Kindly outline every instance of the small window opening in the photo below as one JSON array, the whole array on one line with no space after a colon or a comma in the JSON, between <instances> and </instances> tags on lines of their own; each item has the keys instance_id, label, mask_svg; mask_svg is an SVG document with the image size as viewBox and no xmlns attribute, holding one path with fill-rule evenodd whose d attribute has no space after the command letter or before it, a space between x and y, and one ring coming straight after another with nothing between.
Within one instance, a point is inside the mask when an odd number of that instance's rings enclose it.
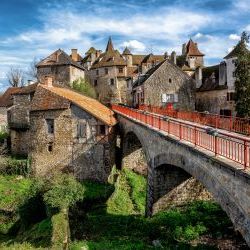
<instances>
[{"instance_id":1,"label":"small window opening","mask_svg":"<svg viewBox=\"0 0 250 250\"><path fill-rule=\"evenodd\" d=\"M106 126L104 125L100 125L99 128L99 135L105 135L106 133Z\"/></svg>"},{"instance_id":2,"label":"small window opening","mask_svg":"<svg viewBox=\"0 0 250 250\"><path fill-rule=\"evenodd\" d=\"M49 143L48 146L48 151L51 152L53 151L53 143Z\"/></svg>"},{"instance_id":3,"label":"small window opening","mask_svg":"<svg viewBox=\"0 0 250 250\"><path fill-rule=\"evenodd\" d=\"M96 80L94 80L94 86L97 86L98 85L98 81Z\"/></svg>"},{"instance_id":4,"label":"small window opening","mask_svg":"<svg viewBox=\"0 0 250 250\"><path fill-rule=\"evenodd\" d=\"M110 85L112 85L113 87L114 83L114 79L112 77L110 80Z\"/></svg>"},{"instance_id":5,"label":"small window opening","mask_svg":"<svg viewBox=\"0 0 250 250\"><path fill-rule=\"evenodd\" d=\"M46 119L47 127L47 132L50 134L54 134L54 119Z\"/></svg>"},{"instance_id":6,"label":"small window opening","mask_svg":"<svg viewBox=\"0 0 250 250\"><path fill-rule=\"evenodd\" d=\"M169 79L169 83L172 83L172 79L170 77Z\"/></svg>"}]
</instances>

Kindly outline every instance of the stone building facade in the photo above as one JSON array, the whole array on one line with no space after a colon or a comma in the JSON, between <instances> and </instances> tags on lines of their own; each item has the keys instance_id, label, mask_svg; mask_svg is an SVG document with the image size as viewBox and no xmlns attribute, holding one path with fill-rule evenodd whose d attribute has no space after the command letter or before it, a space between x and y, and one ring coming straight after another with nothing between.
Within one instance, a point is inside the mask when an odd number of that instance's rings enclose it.
<instances>
[{"instance_id":1,"label":"stone building facade","mask_svg":"<svg viewBox=\"0 0 250 250\"><path fill-rule=\"evenodd\" d=\"M10 129L12 154L24 154L29 156L33 173L38 176L48 175L51 171L60 169L64 171L71 172L79 179L91 179L103 182L107 181L109 175L115 159L115 139L114 126L116 122L112 111L98 101L61 86L52 84L52 77L47 77L45 82L22 88L22 92L13 96L13 105L8 116L8 122Z\"/></svg>"},{"instance_id":2,"label":"stone building facade","mask_svg":"<svg viewBox=\"0 0 250 250\"><path fill-rule=\"evenodd\" d=\"M137 106L143 104L162 107L167 105L172 104L175 109L182 110L194 110L195 106L195 81L189 76L185 73L176 65L172 63L167 59L166 59L149 70L144 76L139 78L133 85L133 94L134 106Z\"/></svg>"},{"instance_id":3,"label":"stone building facade","mask_svg":"<svg viewBox=\"0 0 250 250\"><path fill-rule=\"evenodd\" d=\"M72 53L70 56L66 54L63 50L59 49L58 50L54 52L50 55L41 61L36 65L37 69L37 76L39 81L43 82L45 77L49 76L53 77L54 81L57 84L64 85L71 85L72 82L80 78L85 78L85 71L86 71L82 64L81 59L82 61L82 57L78 54L76 49L72 49Z\"/></svg>"},{"instance_id":4,"label":"stone building facade","mask_svg":"<svg viewBox=\"0 0 250 250\"><path fill-rule=\"evenodd\" d=\"M150 68L164 59L164 56L151 54L147 55L133 55L127 47L122 54L117 50L114 49L113 44L110 37L105 52L101 53L93 48L89 49L92 53L87 55L83 60L86 66L91 65L87 73L88 77L95 88L99 99L101 102L108 105L112 103L117 103L132 104L131 91L131 84L133 80L137 78L139 74L146 72ZM94 61L90 60L95 57Z\"/></svg>"},{"instance_id":5,"label":"stone building facade","mask_svg":"<svg viewBox=\"0 0 250 250\"><path fill-rule=\"evenodd\" d=\"M225 56L223 61L218 65L207 67L203 69L203 75L202 84L197 90L196 96L197 98L196 109L201 112L206 111L217 114L229 116L236 115L235 106L235 80L236 82L235 72L237 57L238 49L239 51L240 41L229 54ZM246 48L246 53L249 53L247 49Z\"/></svg>"}]
</instances>

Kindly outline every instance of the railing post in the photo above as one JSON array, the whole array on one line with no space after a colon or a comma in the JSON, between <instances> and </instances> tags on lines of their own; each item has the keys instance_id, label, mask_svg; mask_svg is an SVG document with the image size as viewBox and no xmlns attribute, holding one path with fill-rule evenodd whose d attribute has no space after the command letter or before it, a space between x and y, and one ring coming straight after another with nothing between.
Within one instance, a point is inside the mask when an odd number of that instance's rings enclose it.
<instances>
[{"instance_id":1,"label":"railing post","mask_svg":"<svg viewBox=\"0 0 250 250\"><path fill-rule=\"evenodd\" d=\"M182 127L180 122L179 124L179 135L180 141L182 138Z\"/></svg>"},{"instance_id":2,"label":"railing post","mask_svg":"<svg viewBox=\"0 0 250 250\"><path fill-rule=\"evenodd\" d=\"M248 168L247 167L247 159L248 161L247 156L247 142L248 141L244 140L244 169Z\"/></svg>"},{"instance_id":3,"label":"railing post","mask_svg":"<svg viewBox=\"0 0 250 250\"><path fill-rule=\"evenodd\" d=\"M218 152L218 140L216 135L215 137L215 156L217 156Z\"/></svg>"},{"instance_id":4,"label":"railing post","mask_svg":"<svg viewBox=\"0 0 250 250\"><path fill-rule=\"evenodd\" d=\"M161 130L161 117L159 115L159 122L158 120L159 124L159 130Z\"/></svg>"},{"instance_id":5,"label":"railing post","mask_svg":"<svg viewBox=\"0 0 250 250\"><path fill-rule=\"evenodd\" d=\"M168 134L170 134L170 120L168 118Z\"/></svg>"},{"instance_id":6,"label":"railing post","mask_svg":"<svg viewBox=\"0 0 250 250\"><path fill-rule=\"evenodd\" d=\"M194 127L194 144L196 147L197 143L197 130L195 125Z\"/></svg>"}]
</instances>

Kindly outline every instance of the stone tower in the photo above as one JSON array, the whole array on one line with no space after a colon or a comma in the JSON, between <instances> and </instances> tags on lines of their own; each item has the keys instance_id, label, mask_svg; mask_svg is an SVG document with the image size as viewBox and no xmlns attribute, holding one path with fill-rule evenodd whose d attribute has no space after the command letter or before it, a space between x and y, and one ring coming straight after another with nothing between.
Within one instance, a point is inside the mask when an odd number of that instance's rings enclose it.
<instances>
[{"instance_id":1,"label":"stone tower","mask_svg":"<svg viewBox=\"0 0 250 250\"><path fill-rule=\"evenodd\" d=\"M128 47L126 47L123 52L122 54L124 57L126 61L128 67L131 67L133 63L132 58L132 54L130 50L129 51Z\"/></svg>"}]
</instances>

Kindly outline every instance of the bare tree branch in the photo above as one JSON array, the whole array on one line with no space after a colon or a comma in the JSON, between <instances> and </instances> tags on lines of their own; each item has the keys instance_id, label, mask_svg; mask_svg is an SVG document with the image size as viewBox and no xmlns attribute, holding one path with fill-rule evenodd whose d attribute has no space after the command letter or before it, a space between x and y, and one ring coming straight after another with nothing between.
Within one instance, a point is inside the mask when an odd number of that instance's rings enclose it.
<instances>
[{"instance_id":1,"label":"bare tree branch","mask_svg":"<svg viewBox=\"0 0 250 250\"><path fill-rule=\"evenodd\" d=\"M19 87L23 85L24 81L24 74L23 70L17 67L15 67L11 66L9 71L8 71L6 75L8 79L9 83L12 87Z\"/></svg>"},{"instance_id":2,"label":"bare tree branch","mask_svg":"<svg viewBox=\"0 0 250 250\"><path fill-rule=\"evenodd\" d=\"M35 57L34 57L32 62L31 62L27 71L26 74L28 77L29 79L29 77L33 79L31 80L36 80L38 79L37 70L36 66L37 64L40 60Z\"/></svg>"}]
</instances>

